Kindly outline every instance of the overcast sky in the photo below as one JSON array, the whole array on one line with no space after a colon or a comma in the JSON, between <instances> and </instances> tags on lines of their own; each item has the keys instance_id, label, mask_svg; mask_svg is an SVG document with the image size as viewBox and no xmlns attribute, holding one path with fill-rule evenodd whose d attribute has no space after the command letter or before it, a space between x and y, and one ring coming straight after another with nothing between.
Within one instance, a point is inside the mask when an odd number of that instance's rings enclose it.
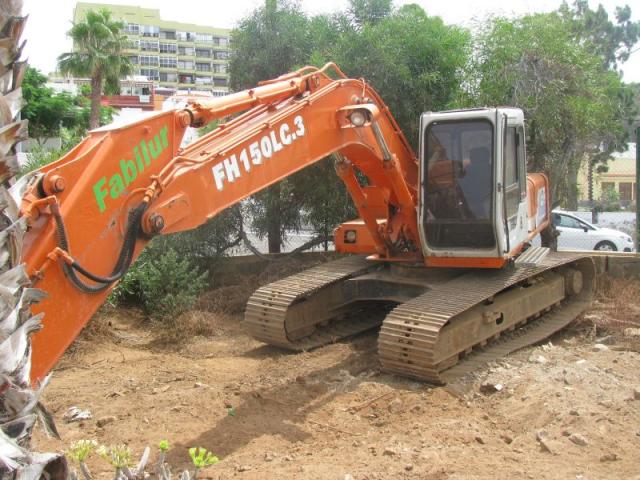
<instances>
[{"instance_id":1,"label":"overcast sky","mask_svg":"<svg viewBox=\"0 0 640 480\"><path fill-rule=\"evenodd\" d=\"M24 12L30 16L22 39L28 40L24 51L31 65L47 73L54 71L56 58L59 54L70 50L72 44L65 36L70 27L76 0L24 0ZM94 0L94 3L126 4L159 9L162 19L225 28L232 28L238 20L249 13L257 6L262 4L264 0L115 0L108 1ZM471 26L474 19L481 19L489 15L496 14L513 16L529 13L555 10L560 4L560 0L413 0L395 0L395 4L417 3L423 7L428 14L441 16L446 23ZM301 0L302 8L310 14L328 13L344 9L349 2L346 0ZM640 51L636 51L622 67L625 81L640 82ZM640 3L636 0L588 0L593 9L601 2L612 16L616 6L628 3L634 8L633 19L637 21L640 17Z\"/></svg>"}]
</instances>

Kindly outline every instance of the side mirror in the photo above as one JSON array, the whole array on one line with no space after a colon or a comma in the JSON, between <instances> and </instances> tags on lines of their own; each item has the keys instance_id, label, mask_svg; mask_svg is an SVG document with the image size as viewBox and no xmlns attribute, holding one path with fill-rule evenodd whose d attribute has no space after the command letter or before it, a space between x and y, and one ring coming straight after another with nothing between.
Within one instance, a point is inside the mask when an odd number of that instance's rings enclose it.
<instances>
[{"instance_id":1,"label":"side mirror","mask_svg":"<svg viewBox=\"0 0 640 480\"><path fill-rule=\"evenodd\" d=\"M589 229L587 228L589 227L584 226L583 229L584 232L587 233Z\"/></svg>"}]
</instances>

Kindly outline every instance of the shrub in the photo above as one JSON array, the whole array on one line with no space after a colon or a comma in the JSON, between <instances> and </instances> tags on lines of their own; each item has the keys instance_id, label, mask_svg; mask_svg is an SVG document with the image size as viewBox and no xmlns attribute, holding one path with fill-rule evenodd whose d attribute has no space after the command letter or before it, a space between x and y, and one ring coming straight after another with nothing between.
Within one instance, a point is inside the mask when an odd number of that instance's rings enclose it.
<instances>
[{"instance_id":1,"label":"shrub","mask_svg":"<svg viewBox=\"0 0 640 480\"><path fill-rule=\"evenodd\" d=\"M173 248L169 248L159 254L153 245L146 249L121 282L113 296L116 301L137 300L147 314L157 319L165 321L193 306L199 293L206 287L207 272L202 272L187 259L180 258Z\"/></svg>"}]
</instances>

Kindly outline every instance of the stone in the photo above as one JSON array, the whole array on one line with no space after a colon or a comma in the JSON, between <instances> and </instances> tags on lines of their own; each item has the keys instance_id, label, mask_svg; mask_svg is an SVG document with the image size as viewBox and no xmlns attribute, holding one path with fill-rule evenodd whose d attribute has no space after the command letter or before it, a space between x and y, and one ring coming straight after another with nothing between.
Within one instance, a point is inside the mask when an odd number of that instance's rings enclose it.
<instances>
[{"instance_id":1,"label":"stone","mask_svg":"<svg viewBox=\"0 0 640 480\"><path fill-rule=\"evenodd\" d=\"M633 396L634 400L640 400L640 387L635 387L633 391Z\"/></svg>"},{"instance_id":2,"label":"stone","mask_svg":"<svg viewBox=\"0 0 640 480\"><path fill-rule=\"evenodd\" d=\"M390 447L386 447L383 452L383 455L388 456L393 456L397 455L397 451L394 449Z\"/></svg>"},{"instance_id":3,"label":"stone","mask_svg":"<svg viewBox=\"0 0 640 480\"><path fill-rule=\"evenodd\" d=\"M588 442L586 438L582 435L577 433L572 433L574 434L569 435L568 439L573 443L579 446L584 446L588 445Z\"/></svg>"},{"instance_id":4,"label":"stone","mask_svg":"<svg viewBox=\"0 0 640 480\"><path fill-rule=\"evenodd\" d=\"M116 421L116 417L114 416L105 416L97 420L96 425L101 428L107 425Z\"/></svg>"},{"instance_id":5,"label":"stone","mask_svg":"<svg viewBox=\"0 0 640 480\"><path fill-rule=\"evenodd\" d=\"M640 328L626 328L624 331L624 335L628 337L640 337Z\"/></svg>"},{"instance_id":6,"label":"stone","mask_svg":"<svg viewBox=\"0 0 640 480\"><path fill-rule=\"evenodd\" d=\"M474 437L476 442L480 444L484 445L485 443L484 439L479 435L477 435Z\"/></svg>"},{"instance_id":7,"label":"stone","mask_svg":"<svg viewBox=\"0 0 640 480\"><path fill-rule=\"evenodd\" d=\"M245 472L250 470L253 468L249 465L240 465L236 467L236 470L239 472Z\"/></svg>"},{"instance_id":8,"label":"stone","mask_svg":"<svg viewBox=\"0 0 640 480\"><path fill-rule=\"evenodd\" d=\"M543 364L547 363L547 359L543 356L538 354L533 354L528 358L529 363L542 364Z\"/></svg>"},{"instance_id":9,"label":"stone","mask_svg":"<svg viewBox=\"0 0 640 480\"><path fill-rule=\"evenodd\" d=\"M600 343L593 344L592 351L597 352L602 352L610 350L608 349L610 348L605 345Z\"/></svg>"},{"instance_id":10,"label":"stone","mask_svg":"<svg viewBox=\"0 0 640 480\"><path fill-rule=\"evenodd\" d=\"M613 345L616 343L615 338L611 335L606 335L608 336L601 337L597 339L596 340L596 344L609 345Z\"/></svg>"},{"instance_id":11,"label":"stone","mask_svg":"<svg viewBox=\"0 0 640 480\"><path fill-rule=\"evenodd\" d=\"M395 397L389 404L388 407L388 411L393 414L403 413L404 409L404 405L402 401L399 397Z\"/></svg>"},{"instance_id":12,"label":"stone","mask_svg":"<svg viewBox=\"0 0 640 480\"><path fill-rule=\"evenodd\" d=\"M569 415L576 416L580 416L580 414L578 410L573 409L569 411Z\"/></svg>"},{"instance_id":13,"label":"stone","mask_svg":"<svg viewBox=\"0 0 640 480\"><path fill-rule=\"evenodd\" d=\"M557 449L553 442L550 439L547 430L538 430L536 433L536 438L540 445L542 450L552 454L556 454Z\"/></svg>"},{"instance_id":14,"label":"stone","mask_svg":"<svg viewBox=\"0 0 640 480\"><path fill-rule=\"evenodd\" d=\"M413 464L406 464L408 465L404 465L406 466L404 467L406 471L412 471L414 467Z\"/></svg>"},{"instance_id":15,"label":"stone","mask_svg":"<svg viewBox=\"0 0 640 480\"><path fill-rule=\"evenodd\" d=\"M513 439L511 435L507 433L502 433L500 436L501 439L507 444L511 444L513 441Z\"/></svg>"},{"instance_id":16,"label":"stone","mask_svg":"<svg viewBox=\"0 0 640 480\"><path fill-rule=\"evenodd\" d=\"M350 473L349 475L348 473L344 475L344 479L342 480L354 480L354 478Z\"/></svg>"},{"instance_id":17,"label":"stone","mask_svg":"<svg viewBox=\"0 0 640 480\"><path fill-rule=\"evenodd\" d=\"M620 460L616 453L608 453L606 454L601 456L600 458L600 462L608 462Z\"/></svg>"},{"instance_id":18,"label":"stone","mask_svg":"<svg viewBox=\"0 0 640 480\"><path fill-rule=\"evenodd\" d=\"M275 454L271 452L266 452L264 456L264 459L266 462L270 462L274 460L275 458Z\"/></svg>"},{"instance_id":19,"label":"stone","mask_svg":"<svg viewBox=\"0 0 640 480\"><path fill-rule=\"evenodd\" d=\"M492 394L498 392L499 392L504 389L504 386L500 383L493 382L491 381L486 381L481 384L479 389L481 393L488 394Z\"/></svg>"}]
</instances>

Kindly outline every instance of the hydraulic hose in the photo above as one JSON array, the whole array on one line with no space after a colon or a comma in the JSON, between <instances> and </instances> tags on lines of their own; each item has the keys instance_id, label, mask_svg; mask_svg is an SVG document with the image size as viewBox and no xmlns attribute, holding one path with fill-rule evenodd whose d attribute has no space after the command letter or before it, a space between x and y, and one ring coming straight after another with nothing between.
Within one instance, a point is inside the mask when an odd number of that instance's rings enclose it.
<instances>
[{"instance_id":1,"label":"hydraulic hose","mask_svg":"<svg viewBox=\"0 0 640 480\"><path fill-rule=\"evenodd\" d=\"M143 202L131 211L130 210L124 241L118 259L111 274L106 277L101 276L91 273L74 259L71 264L63 262L62 267L65 274L77 288L88 293L97 293L103 291L111 286L115 282L124 276L132 263L137 238L141 228L141 219L148 207L148 203ZM53 215L56 223L56 231L59 247L71 255L64 221L60 213L58 208L52 208ZM80 278L76 272L96 283L95 285L89 284Z\"/></svg>"}]
</instances>

